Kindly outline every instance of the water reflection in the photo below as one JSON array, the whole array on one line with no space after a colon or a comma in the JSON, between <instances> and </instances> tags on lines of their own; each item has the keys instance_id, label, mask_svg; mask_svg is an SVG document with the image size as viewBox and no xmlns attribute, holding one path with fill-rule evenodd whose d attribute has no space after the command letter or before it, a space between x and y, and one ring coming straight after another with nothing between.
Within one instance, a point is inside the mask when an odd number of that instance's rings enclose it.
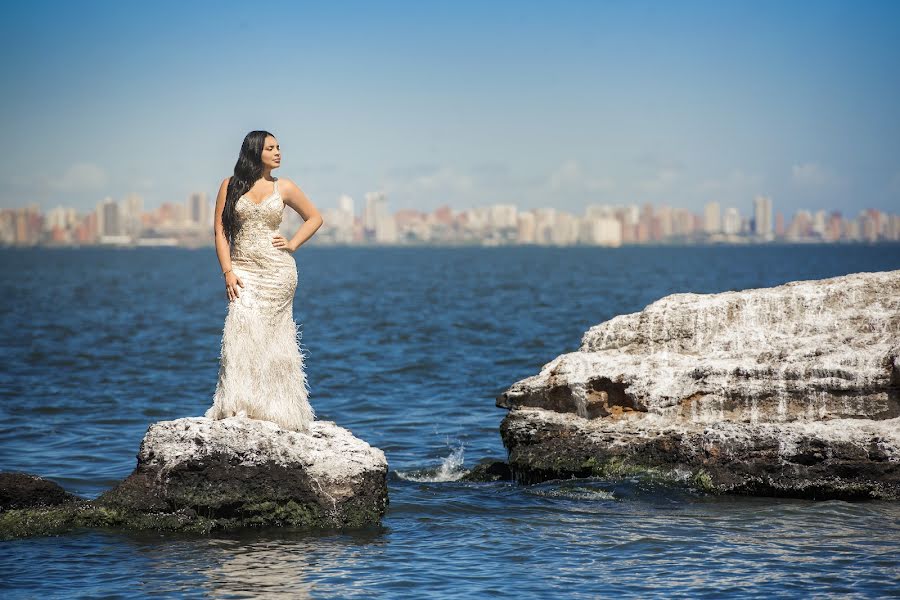
<instances>
[{"instance_id":1,"label":"water reflection","mask_svg":"<svg viewBox=\"0 0 900 600\"><path fill-rule=\"evenodd\" d=\"M268 528L241 532L230 535L197 536L148 534L144 533L123 534L122 538L140 558L147 573L165 574L166 581L181 582L177 587L180 591L192 590L206 597L253 598L272 598L276 597L311 598L316 591L318 597L339 587L343 596L353 595L354 581L358 587L365 582L357 576L364 567L360 561L377 560L384 548L384 528L370 528L347 534L317 532L297 529ZM161 537L166 537L166 544L160 544Z\"/></svg>"}]
</instances>

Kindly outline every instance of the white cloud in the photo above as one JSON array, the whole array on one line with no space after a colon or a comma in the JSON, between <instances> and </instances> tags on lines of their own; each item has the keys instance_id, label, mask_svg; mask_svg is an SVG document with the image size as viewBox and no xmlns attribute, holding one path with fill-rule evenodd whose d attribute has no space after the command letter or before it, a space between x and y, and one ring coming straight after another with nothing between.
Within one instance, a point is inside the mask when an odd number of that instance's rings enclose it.
<instances>
[{"instance_id":1,"label":"white cloud","mask_svg":"<svg viewBox=\"0 0 900 600\"><path fill-rule=\"evenodd\" d=\"M506 163L490 162L476 164L467 169L461 169L454 166L423 163L390 168L382 175L380 188L397 201L397 206L420 206L438 202L448 202L458 207L466 205L485 205L497 202L512 201L524 206L537 201L545 202L549 196L557 203L581 201L593 194L603 193L614 188L614 180L590 173L577 160L568 160L546 173L515 174Z\"/></svg>"},{"instance_id":2,"label":"white cloud","mask_svg":"<svg viewBox=\"0 0 900 600\"><path fill-rule=\"evenodd\" d=\"M698 184L697 190L700 194L733 197L747 197L755 195L759 190L763 182L763 178L759 175L747 173L739 169L735 169L723 177L711 179L707 179Z\"/></svg>"},{"instance_id":3,"label":"white cloud","mask_svg":"<svg viewBox=\"0 0 900 600\"><path fill-rule=\"evenodd\" d=\"M461 172L452 166L436 166L420 166L392 169L389 177L383 186L386 192L401 194L429 194L435 192L446 192L467 193L474 189L474 181L472 176Z\"/></svg>"},{"instance_id":4,"label":"white cloud","mask_svg":"<svg viewBox=\"0 0 900 600\"><path fill-rule=\"evenodd\" d=\"M680 171L675 167L670 166L657 169L650 177L639 180L635 183L635 187L641 191L651 193L659 193L671 191L674 185L680 177Z\"/></svg>"},{"instance_id":5,"label":"white cloud","mask_svg":"<svg viewBox=\"0 0 900 600\"><path fill-rule=\"evenodd\" d=\"M48 191L69 193L101 190L105 189L108 182L108 175L104 169L92 163L77 163L72 165L60 175L54 176L46 176L41 183Z\"/></svg>"},{"instance_id":6,"label":"white cloud","mask_svg":"<svg viewBox=\"0 0 900 600\"><path fill-rule=\"evenodd\" d=\"M598 192L611 190L615 186L615 182L611 178L593 176L587 173L576 160L568 160L550 174L546 184L549 189L555 191L575 191Z\"/></svg>"},{"instance_id":7,"label":"white cloud","mask_svg":"<svg viewBox=\"0 0 900 600\"><path fill-rule=\"evenodd\" d=\"M18 198L25 194L37 194L36 198L42 198L52 197L59 194L65 195L76 194L84 192L93 193L100 191L106 191L109 181L108 175L104 169L92 163L74 163L60 174L38 174L20 173L9 176L6 181L11 195Z\"/></svg>"},{"instance_id":8,"label":"white cloud","mask_svg":"<svg viewBox=\"0 0 900 600\"><path fill-rule=\"evenodd\" d=\"M804 163L792 166L792 180L794 184L800 187L811 188L819 188L832 186L840 182L838 177L820 165L813 163Z\"/></svg>"}]
</instances>

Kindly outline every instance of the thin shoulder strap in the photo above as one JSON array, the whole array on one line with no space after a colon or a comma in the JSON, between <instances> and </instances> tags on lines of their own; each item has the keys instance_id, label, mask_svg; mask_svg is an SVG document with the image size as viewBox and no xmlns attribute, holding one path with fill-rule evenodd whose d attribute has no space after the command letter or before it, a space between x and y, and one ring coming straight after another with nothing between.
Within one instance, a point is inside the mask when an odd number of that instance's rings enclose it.
<instances>
[{"instance_id":1,"label":"thin shoulder strap","mask_svg":"<svg viewBox=\"0 0 900 600\"><path fill-rule=\"evenodd\" d=\"M273 175L273 180L274 192L278 192L278 178L274 176Z\"/></svg>"}]
</instances>

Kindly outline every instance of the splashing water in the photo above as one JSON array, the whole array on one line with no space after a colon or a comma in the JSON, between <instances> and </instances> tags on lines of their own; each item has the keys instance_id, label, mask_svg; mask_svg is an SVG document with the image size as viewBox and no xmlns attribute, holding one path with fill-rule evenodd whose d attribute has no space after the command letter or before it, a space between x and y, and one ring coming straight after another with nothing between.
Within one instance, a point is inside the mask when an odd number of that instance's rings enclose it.
<instances>
[{"instance_id":1,"label":"splashing water","mask_svg":"<svg viewBox=\"0 0 900 600\"><path fill-rule=\"evenodd\" d=\"M464 457L464 445L460 443L448 456L443 459L439 467L430 469L403 472L399 471L396 472L399 477L404 480L420 482L445 482L456 481L463 477L469 471L463 467Z\"/></svg>"},{"instance_id":2,"label":"splashing water","mask_svg":"<svg viewBox=\"0 0 900 600\"><path fill-rule=\"evenodd\" d=\"M612 491L584 486L564 486L560 487L536 487L524 490L528 494L544 497L586 501L616 501L621 500Z\"/></svg>"}]
</instances>

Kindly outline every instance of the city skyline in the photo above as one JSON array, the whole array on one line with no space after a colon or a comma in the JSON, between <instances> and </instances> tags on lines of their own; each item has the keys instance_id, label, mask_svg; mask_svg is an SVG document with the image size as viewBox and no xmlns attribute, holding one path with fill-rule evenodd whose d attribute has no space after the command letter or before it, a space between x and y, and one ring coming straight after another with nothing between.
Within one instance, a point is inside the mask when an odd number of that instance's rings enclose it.
<instances>
[{"instance_id":1,"label":"city skyline","mask_svg":"<svg viewBox=\"0 0 900 600\"><path fill-rule=\"evenodd\" d=\"M55 2L11 6L4 24L2 70L15 92L1 100L9 148L0 166L0 208L36 203L45 211L61 204L87 211L106 195L141 194L152 208L201 190L211 196L234 164L243 135L251 129L271 129L281 141L285 165L275 173L295 180L319 207L327 208L343 194L358 198L375 188L389 194L396 209L432 210L444 204L466 207L509 201L528 209L546 206L575 212L587 203L665 203L700 212L709 201L736 206L760 194L774 199L785 211L835 209L849 215L868 207L890 212L900 205L900 88L892 74L900 52L900 5L890 2L791 4L764 2L742 5L695 1L671 5L638 2L614 5L572 2L530 6L507 2L423 6L397 2L373 8L269 3L278 22L296 24L298 34L275 29L256 9L238 4L160 3L131 7L101 1L80 5ZM247 83L235 85L234 73L248 73ZM238 40L259 40L252 51Z\"/></svg>"},{"instance_id":2,"label":"city skyline","mask_svg":"<svg viewBox=\"0 0 900 600\"><path fill-rule=\"evenodd\" d=\"M865 208L856 215L844 215L834 210L796 210L788 221L769 196L757 195L746 217L738 207L708 202L700 215L683 207L649 204L589 204L579 214L548 207L520 210L516 203L494 204L459 210L444 204L430 213L413 209L389 210L389 197L382 191L367 192L358 211L351 195L340 196L337 207L323 211L324 226L310 242L314 245L342 244L365 245L478 244L488 246L517 244L618 246L640 244L733 244L787 242L837 243L842 242L900 242L900 215ZM0 209L0 245L27 246L45 245L54 246L106 245L129 246L213 246L215 206L204 192L192 193L184 203L166 203L147 212L141 195L131 194L119 201L107 197L86 215L71 207L58 206L45 215L36 204L10 209ZM290 237L303 221L296 212L283 208L281 233Z\"/></svg>"}]
</instances>

